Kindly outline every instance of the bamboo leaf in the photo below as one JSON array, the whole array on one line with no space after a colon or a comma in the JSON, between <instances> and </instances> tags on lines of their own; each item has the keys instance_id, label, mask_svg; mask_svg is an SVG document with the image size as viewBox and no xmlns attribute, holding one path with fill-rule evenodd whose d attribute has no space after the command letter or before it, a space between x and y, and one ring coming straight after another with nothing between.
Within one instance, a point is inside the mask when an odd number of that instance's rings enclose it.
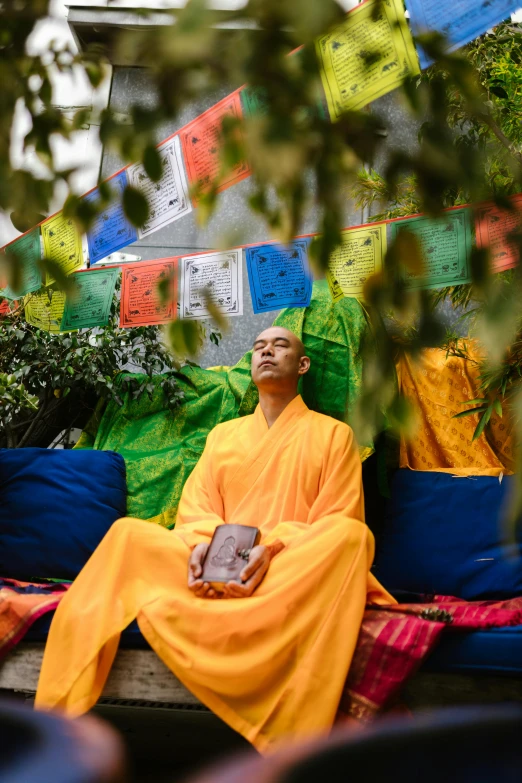
<instances>
[{"instance_id":1,"label":"bamboo leaf","mask_svg":"<svg viewBox=\"0 0 522 783\"><path fill-rule=\"evenodd\" d=\"M460 418L476 414L483 412L488 409L485 407L478 407L468 410L462 411L452 416L453 419Z\"/></svg>"},{"instance_id":2,"label":"bamboo leaf","mask_svg":"<svg viewBox=\"0 0 522 783\"><path fill-rule=\"evenodd\" d=\"M487 422L486 418L487 414L487 410L481 418L476 428L472 438L472 442L479 438L482 434Z\"/></svg>"}]
</instances>

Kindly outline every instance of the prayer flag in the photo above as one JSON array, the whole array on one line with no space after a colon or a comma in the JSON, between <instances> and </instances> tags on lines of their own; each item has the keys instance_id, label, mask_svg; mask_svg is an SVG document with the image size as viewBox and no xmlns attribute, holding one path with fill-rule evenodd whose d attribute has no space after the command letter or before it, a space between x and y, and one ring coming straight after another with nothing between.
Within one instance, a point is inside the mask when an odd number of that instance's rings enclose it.
<instances>
[{"instance_id":1,"label":"prayer flag","mask_svg":"<svg viewBox=\"0 0 522 783\"><path fill-rule=\"evenodd\" d=\"M136 229L128 220L125 215L122 204L122 194L128 183L127 172L125 169L106 180L114 193L114 198L106 205L96 218L87 233L90 264L94 264L112 253L137 241L138 235ZM99 201L99 189L97 188L85 196L86 201Z\"/></svg>"},{"instance_id":2,"label":"prayer flag","mask_svg":"<svg viewBox=\"0 0 522 783\"><path fill-rule=\"evenodd\" d=\"M477 208L475 221L476 241L478 247L488 247L490 251L492 268L492 272L500 272L513 267L519 263L519 245L508 239L508 235L513 232L520 232L522 227L522 193L512 197L513 211L502 209L493 203L486 203Z\"/></svg>"},{"instance_id":3,"label":"prayer flag","mask_svg":"<svg viewBox=\"0 0 522 783\"><path fill-rule=\"evenodd\" d=\"M41 226L45 258L53 261L60 266L64 274L68 275L83 266L84 262L81 236L72 219L64 217L63 212L60 212L46 220ZM55 281L48 273L44 284L49 285Z\"/></svg>"},{"instance_id":4,"label":"prayer flag","mask_svg":"<svg viewBox=\"0 0 522 783\"><path fill-rule=\"evenodd\" d=\"M25 318L28 323L37 328L51 332L60 332L65 303L65 293L59 290L55 290L51 288L46 288L36 293L28 294L25 298Z\"/></svg>"},{"instance_id":5,"label":"prayer flag","mask_svg":"<svg viewBox=\"0 0 522 783\"><path fill-rule=\"evenodd\" d=\"M220 148L221 144L220 139L223 119L227 116L238 118L242 117L240 90L237 90L187 125L180 131L182 147L190 185L194 186L198 185L204 191L209 190L213 182L220 174ZM244 161L240 161L236 166L221 177L218 192L222 191L249 176L251 172L248 164ZM196 198L193 206L197 205Z\"/></svg>"},{"instance_id":6,"label":"prayer flag","mask_svg":"<svg viewBox=\"0 0 522 783\"><path fill-rule=\"evenodd\" d=\"M18 304L17 301L5 298L0 298L0 316L9 315L12 311L16 309Z\"/></svg>"},{"instance_id":7,"label":"prayer flag","mask_svg":"<svg viewBox=\"0 0 522 783\"><path fill-rule=\"evenodd\" d=\"M520 7L520 0L405 0L410 17L410 22L414 35L418 35L432 31L437 31L445 35L448 40L448 50L453 51L463 46L509 17L511 13ZM418 50L421 67L426 68L433 62L425 54L420 45Z\"/></svg>"},{"instance_id":8,"label":"prayer flag","mask_svg":"<svg viewBox=\"0 0 522 783\"><path fill-rule=\"evenodd\" d=\"M66 296L64 313L61 325L61 331L84 329L100 326L106 326L109 320L112 301L117 281L120 274L120 268L100 268L78 272L75 276L76 290Z\"/></svg>"},{"instance_id":9,"label":"prayer flag","mask_svg":"<svg viewBox=\"0 0 522 783\"><path fill-rule=\"evenodd\" d=\"M274 244L264 244L245 248L246 259L253 309L255 314L289 307L306 307L310 304L313 280L308 261L308 247L311 240L307 238L293 240L289 246Z\"/></svg>"},{"instance_id":10,"label":"prayer flag","mask_svg":"<svg viewBox=\"0 0 522 783\"><path fill-rule=\"evenodd\" d=\"M394 240L401 231L407 231L415 235L419 241L423 254L425 272L421 276L412 272L407 272L405 281L408 288L418 288L429 289L471 283L470 259L472 239L471 213L467 206L446 211L441 219L434 219L423 215L416 217L397 220L391 223L391 233Z\"/></svg>"},{"instance_id":11,"label":"prayer flag","mask_svg":"<svg viewBox=\"0 0 522 783\"><path fill-rule=\"evenodd\" d=\"M414 44L405 20L402 0L368 0L347 14L346 19L330 33L320 37L315 43L320 65L320 70L331 120L336 121L344 111L359 109L401 85L405 78L419 73L418 59Z\"/></svg>"},{"instance_id":12,"label":"prayer flag","mask_svg":"<svg viewBox=\"0 0 522 783\"><path fill-rule=\"evenodd\" d=\"M333 299L336 301L344 296L355 297L362 295L367 279L382 270L387 245L386 240L386 225L382 223L376 223L368 226L345 229L342 233L342 239L341 244L331 255L326 277Z\"/></svg>"},{"instance_id":13,"label":"prayer flag","mask_svg":"<svg viewBox=\"0 0 522 783\"><path fill-rule=\"evenodd\" d=\"M128 327L163 324L176 319L177 301L177 258L169 258L158 260L125 265L122 270L122 278L120 312L120 327ZM162 301L160 294L159 287L163 281L168 287L166 302Z\"/></svg>"},{"instance_id":14,"label":"prayer flag","mask_svg":"<svg viewBox=\"0 0 522 783\"><path fill-rule=\"evenodd\" d=\"M15 291L10 286L6 286L0 293L7 298L12 299L25 296L28 293L38 290L42 284L41 273L38 264L41 257L40 238L40 228L36 227L7 245L4 249L4 253L12 258L13 261L20 266L20 270L21 277L20 284Z\"/></svg>"},{"instance_id":15,"label":"prayer flag","mask_svg":"<svg viewBox=\"0 0 522 783\"><path fill-rule=\"evenodd\" d=\"M192 207L188 194L188 187L182 159L179 137L175 136L166 141L158 147L163 166L163 174L158 182L153 182L148 176L142 164L134 164L128 168L128 180L131 185L142 192L149 204L149 216L146 222L137 232L140 239L148 236L157 230L177 220L192 211Z\"/></svg>"},{"instance_id":16,"label":"prayer flag","mask_svg":"<svg viewBox=\"0 0 522 783\"><path fill-rule=\"evenodd\" d=\"M206 305L206 297L210 297L215 307L223 314L229 316L243 315L242 253L241 248L229 251L209 253L181 258L181 317L187 319L195 319L210 318L211 314Z\"/></svg>"}]
</instances>

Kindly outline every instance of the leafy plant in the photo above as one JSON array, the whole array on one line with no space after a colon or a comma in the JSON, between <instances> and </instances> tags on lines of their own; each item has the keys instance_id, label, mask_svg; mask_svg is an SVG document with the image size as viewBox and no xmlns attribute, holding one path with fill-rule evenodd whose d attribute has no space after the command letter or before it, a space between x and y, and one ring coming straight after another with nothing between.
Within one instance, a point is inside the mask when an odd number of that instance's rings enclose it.
<instances>
[{"instance_id":1,"label":"leafy plant","mask_svg":"<svg viewBox=\"0 0 522 783\"><path fill-rule=\"evenodd\" d=\"M65 428L80 425L93 410L97 400L113 398L120 403L119 391L130 392L134 399L154 391L152 376L165 372L161 383L167 406L173 409L181 402L183 396L173 371L181 365L174 360L159 328L152 326L123 329L119 327L119 300L116 293L112 305L109 324L101 328L54 334L34 328L24 320L21 307L0 318L0 444L15 448L34 444L47 446L52 439L51 434L57 434ZM191 329L193 339L186 354L192 353L205 338L205 331L199 325ZM143 376L139 378L125 376L121 385L114 382L123 367ZM219 341L218 333L210 332L209 337Z\"/></svg>"},{"instance_id":2,"label":"leafy plant","mask_svg":"<svg viewBox=\"0 0 522 783\"><path fill-rule=\"evenodd\" d=\"M14 374L0 373L0 417L8 426L20 413L28 411L36 411L38 404L38 399L36 395L29 394L23 384L19 382Z\"/></svg>"}]
</instances>

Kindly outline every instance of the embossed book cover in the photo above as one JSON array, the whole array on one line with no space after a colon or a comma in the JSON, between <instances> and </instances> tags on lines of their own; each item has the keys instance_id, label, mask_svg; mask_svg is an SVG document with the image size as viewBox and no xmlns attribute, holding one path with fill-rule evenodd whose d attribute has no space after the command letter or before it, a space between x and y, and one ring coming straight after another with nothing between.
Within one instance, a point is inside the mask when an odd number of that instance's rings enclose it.
<instances>
[{"instance_id":1,"label":"embossed book cover","mask_svg":"<svg viewBox=\"0 0 522 783\"><path fill-rule=\"evenodd\" d=\"M230 581L240 582L240 573L247 563L250 550L260 542L260 532L258 528L244 525L224 524L216 527L203 566L203 573L201 578L212 585L218 591L222 591L223 585Z\"/></svg>"}]
</instances>

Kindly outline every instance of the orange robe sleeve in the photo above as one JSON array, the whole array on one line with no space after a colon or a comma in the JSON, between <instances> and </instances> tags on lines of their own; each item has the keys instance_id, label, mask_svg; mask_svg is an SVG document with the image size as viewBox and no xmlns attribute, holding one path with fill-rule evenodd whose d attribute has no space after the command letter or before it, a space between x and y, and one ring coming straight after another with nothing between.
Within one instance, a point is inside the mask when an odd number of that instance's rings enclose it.
<instances>
[{"instance_id":1,"label":"orange robe sleeve","mask_svg":"<svg viewBox=\"0 0 522 783\"><path fill-rule=\"evenodd\" d=\"M362 480L362 466L358 448L352 430L345 426L339 426L334 432L331 443L326 455L318 495L310 510L308 522L284 521L277 523L268 534L262 538L262 543L269 547L272 557L295 542L309 531L311 525L321 522L327 526L330 520L332 527L344 518L347 525L354 521L365 523L364 498ZM395 599L383 588L370 571L368 575L367 600L369 604L387 605L396 603ZM369 565L373 562L375 550L374 535L367 529Z\"/></svg>"},{"instance_id":2,"label":"orange robe sleeve","mask_svg":"<svg viewBox=\"0 0 522 783\"><path fill-rule=\"evenodd\" d=\"M359 454L352 431L343 425L336 429L325 460L318 495L310 510L308 522L282 521L275 525L262 542L269 547L278 541L286 547L299 535L308 531L310 525L320 520L325 521L329 518L338 520L339 516L364 522L364 506L362 486L362 469Z\"/></svg>"}]
</instances>

